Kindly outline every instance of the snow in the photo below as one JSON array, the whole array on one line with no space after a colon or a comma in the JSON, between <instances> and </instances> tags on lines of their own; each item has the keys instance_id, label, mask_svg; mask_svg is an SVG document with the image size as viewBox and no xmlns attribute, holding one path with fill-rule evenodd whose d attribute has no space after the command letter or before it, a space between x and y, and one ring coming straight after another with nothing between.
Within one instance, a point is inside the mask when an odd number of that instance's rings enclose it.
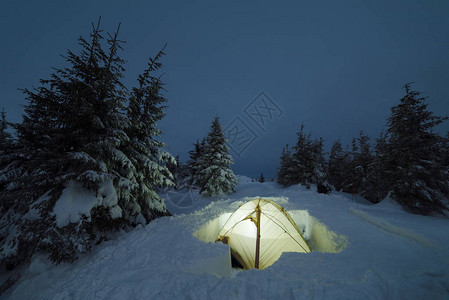
<instances>
[{"instance_id":1,"label":"snow","mask_svg":"<svg viewBox=\"0 0 449 300\"><path fill-rule=\"evenodd\" d=\"M99 188L96 196L90 191L86 189L79 183L71 181L67 183L65 188L62 192L61 196L54 205L53 213L56 217L56 225L61 228L71 223L78 223L81 217L85 216L89 218L91 209L98 205L102 204L110 209L111 217L116 218L121 217L122 211L117 204L118 202L116 193L111 179L107 179Z\"/></svg>"},{"instance_id":2,"label":"snow","mask_svg":"<svg viewBox=\"0 0 449 300\"><path fill-rule=\"evenodd\" d=\"M246 176L242 175L235 175L237 180L238 180L239 183L249 183L253 181L252 179Z\"/></svg>"},{"instance_id":3,"label":"snow","mask_svg":"<svg viewBox=\"0 0 449 300\"><path fill-rule=\"evenodd\" d=\"M157 219L146 226L139 226L129 233L121 232L118 239L106 241L89 254L83 256L73 264L51 265L43 256L35 256L25 275L0 299L282 299L449 299L449 219L444 217L426 217L407 213L391 201L374 205L365 202L361 199L352 200L351 195L340 193L326 195L298 186L284 188L274 183L239 183L236 193L224 197L200 198L190 206L173 208L174 216ZM295 253L284 253L276 263L264 270L238 271L230 267L229 249L227 245L213 242L215 234L230 215L242 204L255 197L265 197L277 202L288 211L310 243L313 251L307 254ZM79 199L73 193L70 199Z\"/></svg>"}]
</instances>

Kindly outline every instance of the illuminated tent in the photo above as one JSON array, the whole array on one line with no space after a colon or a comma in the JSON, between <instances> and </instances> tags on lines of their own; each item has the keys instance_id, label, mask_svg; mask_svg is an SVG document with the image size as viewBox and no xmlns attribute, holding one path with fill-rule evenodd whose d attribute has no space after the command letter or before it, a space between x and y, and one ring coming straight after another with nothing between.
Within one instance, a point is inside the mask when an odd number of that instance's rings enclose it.
<instances>
[{"instance_id":1,"label":"illuminated tent","mask_svg":"<svg viewBox=\"0 0 449 300\"><path fill-rule=\"evenodd\" d=\"M293 252L308 253L312 250L302 236L296 224L286 210L278 204L272 201L265 199L255 199L240 206L229 218L221 230L218 235L217 240L229 245L233 256L245 269L249 269L254 268L263 269L271 265L280 257L283 252Z\"/></svg>"}]
</instances>

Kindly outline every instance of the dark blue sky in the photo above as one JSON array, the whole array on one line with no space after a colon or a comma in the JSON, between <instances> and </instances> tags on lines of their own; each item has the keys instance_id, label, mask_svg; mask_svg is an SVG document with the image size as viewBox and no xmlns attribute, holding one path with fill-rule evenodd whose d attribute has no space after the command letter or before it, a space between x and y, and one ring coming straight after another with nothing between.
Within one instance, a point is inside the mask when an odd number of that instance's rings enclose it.
<instances>
[{"instance_id":1,"label":"dark blue sky","mask_svg":"<svg viewBox=\"0 0 449 300\"><path fill-rule=\"evenodd\" d=\"M206 135L214 116L219 114L223 126L234 125L251 134L239 140L240 157L234 154L234 172L255 177L264 172L268 177L274 174L283 145L295 143L300 124L304 123L308 132L314 137L323 136L327 150L333 141L339 138L346 143L362 129L375 140L385 123L391 108L403 95L401 87L405 82L416 81L414 87L428 96L429 108L439 115L449 115L449 1L260 1L256 4L229 1L217 3L213 1L166 1L94 1L12 1L2 4L0 15L2 42L0 60L0 108L5 106L10 121L20 121L25 102L22 94L16 89L37 85L40 78L48 78L54 67L66 66L61 56L68 48L76 49L78 35L88 36L92 24L101 14L104 31L114 31L118 23L122 22L120 37L127 41L122 57L127 60L126 82L129 86L144 68L148 57L153 55L167 42L165 65L168 104L167 115L160 125L169 151L185 160L193 142ZM262 90L272 99L265 99L268 106L275 104L279 109L259 127L245 110L251 114L258 107L260 113L267 115L260 98L253 101ZM448 132L449 124L440 125L439 131ZM250 144L244 144L247 137L254 141Z\"/></svg>"}]
</instances>

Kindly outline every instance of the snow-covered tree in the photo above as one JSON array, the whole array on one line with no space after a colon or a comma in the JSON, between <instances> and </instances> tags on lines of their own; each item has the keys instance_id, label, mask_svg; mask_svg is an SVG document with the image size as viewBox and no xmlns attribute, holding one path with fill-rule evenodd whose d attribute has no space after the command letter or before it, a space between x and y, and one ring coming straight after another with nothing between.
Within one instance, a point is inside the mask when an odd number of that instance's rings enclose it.
<instances>
[{"instance_id":1,"label":"snow-covered tree","mask_svg":"<svg viewBox=\"0 0 449 300\"><path fill-rule=\"evenodd\" d=\"M230 166L234 162L229 152L229 148L226 144L226 140L218 117L215 117L214 121L212 122L211 129L206 139L206 143L202 155L199 160L199 168L200 172L198 181L201 187L201 193L203 196L210 197L216 195L233 193L238 182Z\"/></svg>"},{"instance_id":2,"label":"snow-covered tree","mask_svg":"<svg viewBox=\"0 0 449 300\"><path fill-rule=\"evenodd\" d=\"M185 187L189 187L190 174L188 166L180 161L179 155L178 154L175 158L175 162L168 162L167 165L168 170L170 171L173 176L173 182L175 185L175 189L180 189Z\"/></svg>"},{"instance_id":3,"label":"snow-covered tree","mask_svg":"<svg viewBox=\"0 0 449 300\"><path fill-rule=\"evenodd\" d=\"M9 127L9 125L6 118L6 112L4 108L0 113L0 155L1 155L11 149L12 145L12 138L11 134L7 131Z\"/></svg>"},{"instance_id":4,"label":"snow-covered tree","mask_svg":"<svg viewBox=\"0 0 449 300\"><path fill-rule=\"evenodd\" d=\"M68 66L57 70L48 80L41 80L41 86L31 90L23 90L28 101L22 123L15 125L17 139L5 179L5 188L0 195L0 264L11 268L28 260L35 252L46 252L53 262L72 261L81 253L89 251L93 244L101 242L113 231L139 222L144 223L159 215L167 214L164 203L153 190L157 187L170 182L170 175L164 163L172 157L161 150L162 144L153 140L157 135L156 122L161 119L159 85L149 77L143 77L149 80L134 90L129 99L130 107L137 90L142 91L140 119L141 123L131 122L126 113L126 106L128 93L122 83L123 61L118 55L121 45L117 31L106 40L108 50L104 50L105 40L98 25L94 26L89 40L79 37L81 52L77 54L69 50L65 58ZM71 211L65 201L77 203L76 211ZM83 194L82 201L74 199Z\"/></svg>"},{"instance_id":5,"label":"snow-covered tree","mask_svg":"<svg viewBox=\"0 0 449 300\"><path fill-rule=\"evenodd\" d=\"M162 49L154 58L150 58L147 69L137 78L138 85L132 89L127 110L129 124L125 130L129 138L123 146L123 151L129 158L129 162L122 167L124 179L117 183L124 201L121 207L125 207L126 215L137 223L141 222L143 216L146 223L159 216L168 215L163 199L155 191L162 186L173 186L173 176L166 164L176 165L175 159L167 152L163 150L165 144L155 139L161 135L161 130L157 128L157 123L165 116L164 109L166 100L162 94L164 87L161 77L156 74L162 67L160 60L165 54Z\"/></svg>"},{"instance_id":6,"label":"snow-covered tree","mask_svg":"<svg viewBox=\"0 0 449 300\"><path fill-rule=\"evenodd\" d=\"M312 142L311 136L304 133L304 125L301 125L301 130L297 133L298 139L292 154L287 145L282 151L280 166L277 171L277 182L285 186L296 184L301 184L308 188L310 188L312 184L316 185L320 185L320 191L327 192L331 189L326 177L326 161L323 154L323 142L321 138Z\"/></svg>"},{"instance_id":7,"label":"snow-covered tree","mask_svg":"<svg viewBox=\"0 0 449 300\"><path fill-rule=\"evenodd\" d=\"M294 149L295 151L292 155L292 167L290 171L293 176L293 184L300 184L308 188L313 184L317 185L325 183L325 162L322 149L323 145L322 139L312 141L310 134L304 134L304 125L301 125L301 129L298 133L298 139Z\"/></svg>"},{"instance_id":8,"label":"snow-covered tree","mask_svg":"<svg viewBox=\"0 0 449 300\"><path fill-rule=\"evenodd\" d=\"M292 172L294 177L293 178L294 184L300 184L310 188L310 184L313 184L311 179L314 168L314 157L313 142L310 137L311 136L304 133L304 126L302 123L300 130L297 134L298 138L297 142L294 148L294 153L292 154L293 168Z\"/></svg>"},{"instance_id":9,"label":"snow-covered tree","mask_svg":"<svg viewBox=\"0 0 449 300\"><path fill-rule=\"evenodd\" d=\"M378 203L387 196L389 190L391 185L389 181L388 176L386 172L386 137L383 131L378 139L377 139L372 158L367 170L366 181L362 190L361 195L365 198L374 203Z\"/></svg>"},{"instance_id":10,"label":"snow-covered tree","mask_svg":"<svg viewBox=\"0 0 449 300\"><path fill-rule=\"evenodd\" d=\"M196 187L200 187L199 179L200 169L200 159L203 155L206 143L207 142L204 138L200 144L198 140L197 141L194 145L194 149L190 151L189 152L189 160L187 163L187 167L189 171L189 176L188 183L191 187L196 186Z\"/></svg>"},{"instance_id":11,"label":"snow-covered tree","mask_svg":"<svg viewBox=\"0 0 449 300\"><path fill-rule=\"evenodd\" d=\"M358 194L365 189L366 182L368 174L368 169L373 159L369 142L369 137L361 131L358 138L353 138L351 144L351 150L345 153L343 168L344 178L342 186L344 192Z\"/></svg>"},{"instance_id":12,"label":"snow-covered tree","mask_svg":"<svg viewBox=\"0 0 449 300\"><path fill-rule=\"evenodd\" d=\"M399 104L392 107L387 130L388 139L386 150L386 173L392 185L391 194L396 201L414 213L426 214L441 213L448 210L449 183L448 172L441 163L440 158L443 150L438 146L441 139L439 135L433 132L434 128L447 118L434 115L427 107L424 97L420 97L420 92L411 90L410 84L405 84L404 88L406 93L400 100Z\"/></svg>"},{"instance_id":13,"label":"snow-covered tree","mask_svg":"<svg viewBox=\"0 0 449 300\"><path fill-rule=\"evenodd\" d=\"M284 186L289 186L295 184L293 178L293 162L291 150L290 150L288 145L287 144L285 148L283 148L282 153L280 159L280 165L278 169L277 170L276 178L276 182Z\"/></svg>"},{"instance_id":14,"label":"snow-covered tree","mask_svg":"<svg viewBox=\"0 0 449 300\"><path fill-rule=\"evenodd\" d=\"M345 178L344 167L345 169L345 153L342 146L341 142L338 140L333 143L331 150L328 165L328 174L330 182L334 187L338 191L342 189Z\"/></svg>"},{"instance_id":15,"label":"snow-covered tree","mask_svg":"<svg viewBox=\"0 0 449 300\"><path fill-rule=\"evenodd\" d=\"M7 122L5 109L3 109L0 114L0 191L2 191L4 186L6 186L6 178L9 171L10 171L8 166L10 165L12 159L12 155L14 146L14 142L12 136L8 131L9 127L9 123Z\"/></svg>"}]
</instances>

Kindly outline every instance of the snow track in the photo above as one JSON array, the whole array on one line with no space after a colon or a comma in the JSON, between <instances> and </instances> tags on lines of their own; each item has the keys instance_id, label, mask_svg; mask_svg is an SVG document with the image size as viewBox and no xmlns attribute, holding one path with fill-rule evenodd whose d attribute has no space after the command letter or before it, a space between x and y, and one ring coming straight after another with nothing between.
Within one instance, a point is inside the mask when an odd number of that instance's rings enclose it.
<instances>
[{"instance_id":1,"label":"snow track","mask_svg":"<svg viewBox=\"0 0 449 300\"><path fill-rule=\"evenodd\" d=\"M413 231L393 225L385 220L377 217L371 216L363 211L352 208L349 209L351 214L360 218L363 220L368 222L386 231L403 237L413 241L425 247L430 248L435 248L435 245L429 240L420 235Z\"/></svg>"}]
</instances>

